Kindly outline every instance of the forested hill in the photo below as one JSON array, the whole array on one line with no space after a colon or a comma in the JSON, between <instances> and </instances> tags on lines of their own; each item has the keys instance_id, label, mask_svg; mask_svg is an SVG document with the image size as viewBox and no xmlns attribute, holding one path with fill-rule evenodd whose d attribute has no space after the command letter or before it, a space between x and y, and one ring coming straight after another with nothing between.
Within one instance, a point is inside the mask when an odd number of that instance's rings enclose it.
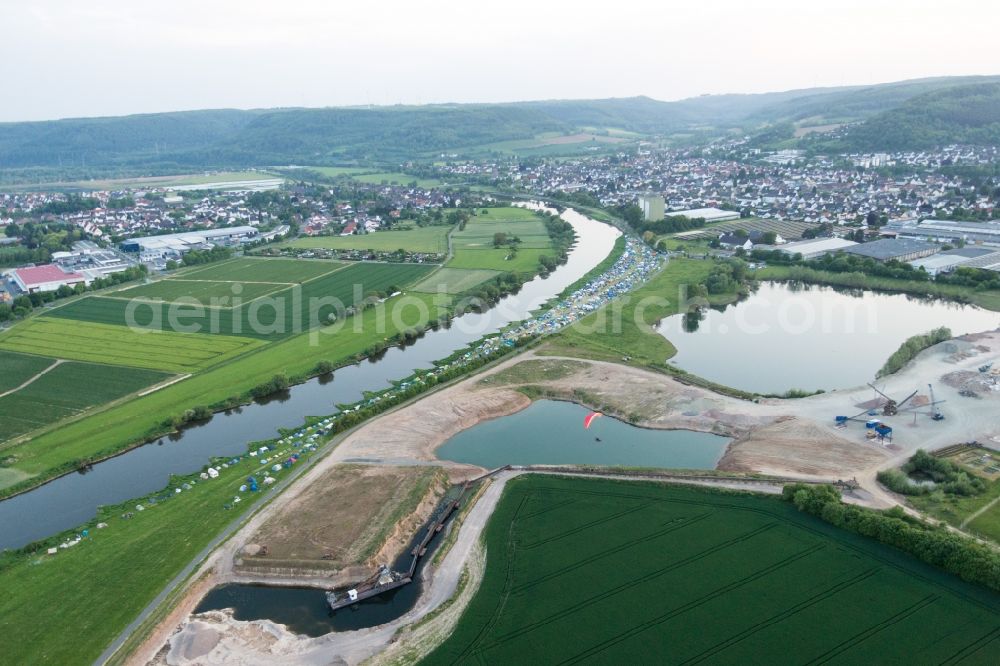
<instances>
[{"instance_id":1,"label":"forested hill","mask_svg":"<svg viewBox=\"0 0 1000 666\"><path fill-rule=\"evenodd\" d=\"M420 107L400 107L198 111L101 118L0 124L0 168L159 164L195 167L213 165L249 166L266 164L313 163L334 160L396 158L473 145L533 137L539 133L565 130L568 126L535 110L506 105L443 105Z\"/></svg>"},{"instance_id":2,"label":"forested hill","mask_svg":"<svg viewBox=\"0 0 1000 666\"><path fill-rule=\"evenodd\" d=\"M911 150L931 148L948 144L1000 145L1000 83L994 82L955 87L928 93L909 99L897 107L881 113L849 129L842 139L830 142L826 147L831 150L863 151L880 150Z\"/></svg>"},{"instance_id":3,"label":"forested hill","mask_svg":"<svg viewBox=\"0 0 1000 666\"><path fill-rule=\"evenodd\" d=\"M304 108L252 110L212 110L35 122L0 123L0 168L50 178L56 171L82 177L102 172L159 171L293 164L367 163L436 158L442 153L466 153L497 149L504 142L531 140L543 134L620 131L649 136L706 138L776 130L783 127L790 138L793 126L866 121L851 129L838 147L859 150L921 147L949 142L996 142L1000 77L960 77L916 80L875 86L810 89L761 94L702 96L674 102L663 102L646 97L594 100L563 100L494 104L447 104L423 106ZM807 139L820 148L825 137Z\"/></svg>"}]
</instances>

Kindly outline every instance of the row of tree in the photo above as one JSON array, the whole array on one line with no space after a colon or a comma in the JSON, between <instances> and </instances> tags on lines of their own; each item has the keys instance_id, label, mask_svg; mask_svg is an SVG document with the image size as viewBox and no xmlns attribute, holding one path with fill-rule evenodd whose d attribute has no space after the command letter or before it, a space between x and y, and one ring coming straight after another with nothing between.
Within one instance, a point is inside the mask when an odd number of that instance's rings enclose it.
<instances>
[{"instance_id":1,"label":"row of tree","mask_svg":"<svg viewBox=\"0 0 1000 666\"><path fill-rule=\"evenodd\" d=\"M882 512L843 503L836 489L828 485L791 484L784 487L783 499L792 503L801 510L816 516L837 527L869 537L913 555L923 561L957 575L965 580L983 585L993 590L1000 591L1000 552L966 537L909 517L898 507Z\"/></svg>"}]
</instances>

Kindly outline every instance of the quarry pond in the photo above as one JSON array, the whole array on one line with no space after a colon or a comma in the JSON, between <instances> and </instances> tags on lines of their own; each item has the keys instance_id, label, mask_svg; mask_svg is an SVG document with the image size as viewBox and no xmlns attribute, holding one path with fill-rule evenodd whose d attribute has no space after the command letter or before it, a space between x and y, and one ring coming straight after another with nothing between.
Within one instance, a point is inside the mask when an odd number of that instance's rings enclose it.
<instances>
[{"instance_id":1,"label":"quarry pond","mask_svg":"<svg viewBox=\"0 0 1000 666\"><path fill-rule=\"evenodd\" d=\"M592 411L573 403L547 400L538 400L521 412L482 423L457 434L436 450L438 459L471 464L491 469L507 465L585 465L701 469L713 469L724 452L730 439L713 434L681 430L664 430L640 428L606 416L593 419L588 429L583 422Z\"/></svg>"},{"instance_id":2,"label":"quarry pond","mask_svg":"<svg viewBox=\"0 0 1000 666\"><path fill-rule=\"evenodd\" d=\"M763 283L755 292L737 303L717 309L704 308L699 316L675 315L663 319L656 329L677 348L677 355L669 360L672 365L719 384L763 394L782 394L794 388L809 391L856 387L871 381L890 355L908 338L945 325L956 336L996 329L1000 324L1000 314L973 306L906 295L786 283Z\"/></svg>"}]
</instances>

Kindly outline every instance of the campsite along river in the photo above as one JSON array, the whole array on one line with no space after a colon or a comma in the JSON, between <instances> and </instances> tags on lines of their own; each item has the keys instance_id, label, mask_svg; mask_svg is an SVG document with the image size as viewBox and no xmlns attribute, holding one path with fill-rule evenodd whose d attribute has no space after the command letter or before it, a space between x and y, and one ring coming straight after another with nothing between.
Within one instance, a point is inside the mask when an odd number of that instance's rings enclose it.
<instances>
[{"instance_id":1,"label":"campsite along river","mask_svg":"<svg viewBox=\"0 0 1000 666\"><path fill-rule=\"evenodd\" d=\"M786 283L763 283L755 292L734 305L702 311L700 319L678 314L664 319L656 329L678 349L670 363L696 375L724 385L752 392L782 394L791 389L826 390L859 386L873 379L881 367L906 339L946 325L955 336L995 329L1000 325L1000 314L973 306L915 296Z\"/></svg>"},{"instance_id":2,"label":"campsite along river","mask_svg":"<svg viewBox=\"0 0 1000 666\"><path fill-rule=\"evenodd\" d=\"M537 277L524 285L519 292L502 299L494 308L482 313L469 313L456 318L449 327L429 332L407 348L391 348L383 356L337 370L333 379L316 378L291 388L284 395L215 415L211 420L144 445L97 464L85 472L68 474L30 491L0 502L0 549L17 547L71 528L93 518L99 505L115 504L161 489L168 484L170 475L186 475L202 469L212 457L244 455L250 442L273 437L279 428L299 426L306 417L334 413L336 403L349 404L361 399L366 391L375 392L391 387L391 382L410 375L414 370L427 368L486 335L524 318L578 280L609 255L620 232L615 228L568 209L562 215L574 228L577 238L566 262L545 278Z\"/></svg>"}]
</instances>

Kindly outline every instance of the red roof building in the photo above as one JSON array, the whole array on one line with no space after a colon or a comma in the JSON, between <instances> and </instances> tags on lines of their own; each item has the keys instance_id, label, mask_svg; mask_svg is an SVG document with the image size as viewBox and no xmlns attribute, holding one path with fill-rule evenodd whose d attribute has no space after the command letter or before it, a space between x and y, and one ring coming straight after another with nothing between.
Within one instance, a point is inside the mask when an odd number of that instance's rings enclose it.
<instances>
[{"instance_id":1,"label":"red roof building","mask_svg":"<svg viewBox=\"0 0 1000 666\"><path fill-rule=\"evenodd\" d=\"M73 286L80 283L86 284L90 281L82 274L74 272L67 272L53 264L16 269L12 273L13 279L22 292L30 293L57 290L61 285Z\"/></svg>"}]
</instances>

